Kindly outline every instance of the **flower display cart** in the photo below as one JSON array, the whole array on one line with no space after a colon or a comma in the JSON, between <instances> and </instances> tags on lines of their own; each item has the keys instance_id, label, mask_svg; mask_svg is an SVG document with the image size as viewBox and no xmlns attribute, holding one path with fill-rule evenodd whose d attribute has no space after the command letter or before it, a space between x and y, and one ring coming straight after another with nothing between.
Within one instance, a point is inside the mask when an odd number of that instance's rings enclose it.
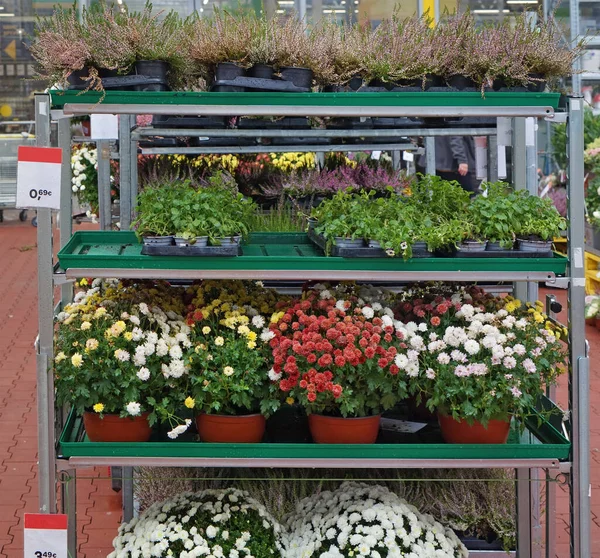
<instances>
[{"instance_id":1,"label":"flower display cart","mask_svg":"<svg viewBox=\"0 0 600 558\"><path fill-rule=\"evenodd\" d=\"M589 375L583 316L585 279L584 267L582 99L570 97L566 111L558 112L556 94L478 93L308 93L294 94L130 92L108 92L102 100L96 93L59 92L36 96L37 145L50 146L49 131L50 116L59 120L59 147L70 146L69 116L94 113L120 114L121 232L79 232L73 235L70 220L60 219L61 266L53 260L51 210L38 211L39 335L37 346L40 510L49 514L57 512L56 486L59 473L93 465L133 466L369 468L509 468L517 470L518 530L517 555L521 558L540 556L541 539L532 510L539 506L535 480L547 480L545 556L554 557L554 493L551 480L560 475L568 476L571 496L571 557L590 557L589 441ZM396 282L432 280L514 282L517 295L524 299L537 297L537 282L553 280L558 275L569 277L570 417L565 423L532 420L523 435L513 431L506 445L394 444L355 445L305 444L216 444L187 441L118 444L90 442L84 437L80 417L55 409L53 381L53 315L72 298L71 282L77 277L145 278L175 280L214 279L247 279L277 281L335 280L388 281ZM501 117L513 119L514 182L520 187L536 184L527 162L536 148L526 143L524 130L534 118L568 122L569 135L569 244L567 257L512 259L435 258L427 260L325 258L317 253L301 233L274 240L258 234L245 255L234 258L188 258L141 256L129 230L137 192L136 176L137 142L142 138L156 136L228 137L240 135L241 130L192 130L135 128L135 114L247 116L420 117L434 118ZM448 135L488 135L494 138L495 129L447 128L443 124L429 129L377 130L309 130L303 136L365 137L361 150L369 147L368 137L388 136L390 144L377 143L379 149L407 149L406 141L399 143L397 137ZM61 211L70 215L71 192L68 163L63 167ZM152 148L152 152L235 152L235 147ZM295 130L248 130L247 135L296 138ZM76 535L72 490L62 500L63 509L70 509L71 545ZM124 518L132 517L131 483L124 484ZM295 151L314 151L314 145L289 145ZM100 192L100 207L108 208L110 197ZM56 285L62 288L57 308L53 293ZM472 555L498 556L507 554L473 551Z\"/></svg>"}]
</instances>

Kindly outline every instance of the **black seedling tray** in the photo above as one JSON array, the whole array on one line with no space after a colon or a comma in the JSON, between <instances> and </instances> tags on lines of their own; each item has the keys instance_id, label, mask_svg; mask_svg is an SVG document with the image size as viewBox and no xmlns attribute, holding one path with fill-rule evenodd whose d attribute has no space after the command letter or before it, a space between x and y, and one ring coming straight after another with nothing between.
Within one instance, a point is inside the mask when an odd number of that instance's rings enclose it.
<instances>
[{"instance_id":1,"label":"black seedling tray","mask_svg":"<svg viewBox=\"0 0 600 558\"><path fill-rule=\"evenodd\" d=\"M143 140L139 141L139 147L143 149L145 148L168 147L178 147L183 145L181 141L176 138L169 137L167 138L158 137L154 138L147 138Z\"/></svg>"},{"instance_id":2,"label":"black seedling tray","mask_svg":"<svg viewBox=\"0 0 600 558\"><path fill-rule=\"evenodd\" d=\"M282 129L280 128L289 129L311 129L310 123L308 117L286 117L276 120L250 119L240 119L237 124L237 128L242 129Z\"/></svg>"},{"instance_id":3,"label":"black seedling tray","mask_svg":"<svg viewBox=\"0 0 600 558\"><path fill-rule=\"evenodd\" d=\"M451 257L470 258L553 258L553 251L545 251L527 252L516 250L487 250L479 252L464 252L458 250L448 255Z\"/></svg>"},{"instance_id":4,"label":"black seedling tray","mask_svg":"<svg viewBox=\"0 0 600 558\"><path fill-rule=\"evenodd\" d=\"M374 128L392 129L397 128L411 128L424 126L424 119L420 118L398 117L372 117L372 123Z\"/></svg>"},{"instance_id":5,"label":"black seedling tray","mask_svg":"<svg viewBox=\"0 0 600 558\"><path fill-rule=\"evenodd\" d=\"M143 245L141 252L142 255L157 256L184 256L207 257L234 257L242 255L242 249L240 245L224 246L179 246L173 245L169 246L151 245Z\"/></svg>"},{"instance_id":6,"label":"black seedling tray","mask_svg":"<svg viewBox=\"0 0 600 558\"><path fill-rule=\"evenodd\" d=\"M153 127L158 128L209 128L213 129L218 128L225 128L226 124L225 117L217 116L183 116L161 115L154 115L152 122Z\"/></svg>"},{"instance_id":7,"label":"black seedling tray","mask_svg":"<svg viewBox=\"0 0 600 558\"><path fill-rule=\"evenodd\" d=\"M285 92L292 92L296 93L311 92L311 88L299 87L293 84L293 82L275 78L272 79L240 76L230 80L218 80L214 82L212 87L219 87L224 86L240 88L244 91L262 91Z\"/></svg>"},{"instance_id":8,"label":"black seedling tray","mask_svg":"<svg viewBox=\"0 0 600 558\"><path fill-rule=\"evenodd\" d=\"M302 137L295 138L289 137L291 138L270 138L269 144L262 142L263 145L283 146L288 145L327 145L333 142L330 138Z\"/></svg>"},{"instance_id":9,"label":"black seedling tray","mask_svg":"<svg viewBox=\"0 0 600 558\"><path fill-rule=\"evenodd\" d=\"M210 137L207 139L201 139L201 137L194 137L190 139L190 145L199 147L212 146L222 146L226 147L231 146L254 146L258 143L255 138L234 137Z\"/></svg>"},{"instance_id":10,"label":"black seedling tray","mask_svg":"<svg viewBox=\"0 0 600 558\"><path fill-rule=\"evenodd\" d=\"M127 75L123 76L118 76L102 78L101 81L104 89L120 89L139 86L161 85L167 90L167 83L163 78L157 77L149 77L142 75ZM83 85L70 85L68 89L75 90L86 90L89 86L87 83Z\"/></svg>"},{"instance_id":11,"label":"black seedling tray","mask_svg":"<svg viewBox=\"0 0 600 558\"><path fill-rule=\"evenodd\" d=\"M330 251L330 256L346 258L381 258L390 259L385 250L381 248L371 248L367 246L356 248L343 248L333 245ZM307 233L309 239L326 253L327 240L321 235L315 233L313 229L309 229ZM430 258L435 256L431 253L426 251L413 251L412 258Z\"/></svg>"}]
</instances>

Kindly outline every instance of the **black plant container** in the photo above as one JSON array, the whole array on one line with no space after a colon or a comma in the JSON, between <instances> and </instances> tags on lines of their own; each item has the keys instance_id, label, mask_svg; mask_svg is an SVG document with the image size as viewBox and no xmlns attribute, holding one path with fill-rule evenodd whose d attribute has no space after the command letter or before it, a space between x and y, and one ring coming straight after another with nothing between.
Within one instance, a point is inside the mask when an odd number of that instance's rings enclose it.
<instances>
[{"instance_id":1,"label":"black plant container","mask_svg":"<svg viewBox=\"0 0 600 558\"><path fill-rule=\"evenodd\" d=\"M292 82L296 87L311 88L313 79L313 71L307 68L291 67L284 67L279 71L283 80Z\"/></svg>"},{"instance_id":2,"label":"black plant container","mask_svg":"<svg viewBox=\"0 0 600 558\"><path fill-rule=\"evenodd\" d=\"M86 88L90 82L85 80L89 75L89 70L87 67L73 72L68 76L67 81L70 87L68 88L77 89Z\"/></svg>"},{"instance_id":3,"label":"black plant container","mask_svg":"<svg viewBox=\"0 0 600 558\"><path fill-rule=\"evenodd\" d=\"M392 89L393 88L393 84L389 82L386 82L380 79L377 78L372 80L367 84L369 88L373 87L378 88L384 88L388 90Z\"/></svg>"},{"instance_id":4,"label":"black plant container","mask_svg":"<svg viewBox=\"0 0 600 558\"><path fill-rule=\"evenodd\" d=\"M443 81L440 75L432 74L426 74L425 79L421 81L421 85L424 90L427 90L435 87L439 87L443 85Z\"/></svg>"},{"instance_id":5,"label":"black plant container","mask_svg":"<svg viewBox=\"0 0 600 558\"><path fill-rule=\"evenodd\" d=\"M216 65L215 81L228 80L232 80L238 77L246 76L246 72L244 68L234 63L228 62L223 62Z\"/></svg>"},{"instance_id":6,"label":"black plant container","mask_svg":"<svg viewBox=\"0 0 600 558\"><path fill-rule=\"evenodd\" d=\"M533 80L526 84L527 91L539 93L544 92L547 83L542 74L537 73L529 74L529 78Z\"/></svg>"},{"instance_id":7,"label":"black plant container","mask_svg":"<svg viewBox=\"0 0 600 558\"><path fill-rule=\"evenodd\" d=\"M499 90L507 88L508 86L504 78L495 78L492 82L492 89L495 91L499 91Z\"/></svg>"},{"instance_id":8,"label":"black plant container","mask_svg":"<svg viewBox=\"0 0 600 558\"><path fill-rule=\"evenodd\" d=\"M285 405L268 419L266 423L266 433L269 441L277 443L308 443L312 441L308 425L308 418L303 408L298 405L294 404L292 405Z\"/></svg>"},{"instance_id":9,"label":"black plant container","mask_svg":"<svg viewBox=\"0 0 600 558\"><path fill-rule=\"evenodd\" d=\"M363 84L363 79L361 75L354 75L348 83L348 88L352 91L357 91Z\"/></svg>"},{"instance_id":10,"label":"black plant container","mask_svg":"<svg viewBox=\"0 0 600 558\"><path fill-rule=\"evenodd\" d=\"M108 78L119 77L120 74L116 70L103 68L99 68L98 73L100 78Z\"/></svg>"},{"instance_id":11,"label":"black plant container","mask_svg":"<svg viewBox=\"0 0 600 558\"><path fill-rule=\"evenodd\" d=\"M134 71L134 75L139 75L160 80L160 83L149 84L145 85L138 85L134 86L134 90L139 91L165 91L169 90L167 83L167 74L169 67L167 62L158 60L140 60L135 63Z\"/></svg>"},{"instance_id":12,"label":"black plant container","mask_svg":"<svg viewBox=\"0 0 600 558\"><path fill-rule=\"evenodd\" d=\"M274 71L272 67L268 65L262 64L256 64L250 68L247 73L249 77L261 78L266 79L272 79L273 77Z\"/></svg>"},{"instance_id":13,"label":"black plant container","mask_svg":"<svg viewBox=\"0 0 600 558\"><path fill-rule=\"evenodd\" d=\"M476 86L475 82L471 78L461 75L454 75L447 78L446 83L451 87L460 90L475 88Z\"/></svg>"}]
</instances>

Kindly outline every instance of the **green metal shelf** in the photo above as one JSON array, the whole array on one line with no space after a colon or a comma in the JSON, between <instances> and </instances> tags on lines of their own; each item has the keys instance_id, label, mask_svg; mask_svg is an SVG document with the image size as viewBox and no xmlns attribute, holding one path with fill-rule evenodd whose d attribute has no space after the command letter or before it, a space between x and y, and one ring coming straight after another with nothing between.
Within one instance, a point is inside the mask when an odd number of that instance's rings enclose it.
<instances>
[{"instance_id":1,"label":"green metal shelf","mask_svg":"<svg viewBox=\"0 0 600 558\"><path fill-rule=\"evenodd\" d=\"M178 278L314 279L401 280L437 279L458 280L518 280L541 281L552 280L566 270L567 258L556 254L550 258L418 258L405 261L400 258L353 258L327 257L302 233L258 233L251 236L248 244L243 245L243 255L235 257L148 256L141 254L142 246L133 232L77 231L58 254L59 264L69 277L93 276L97 277Z\"/></svg>"},{"instance_id":2,"label":"green metal shelf","mask_svg":"<svg viewBox=\"0 0 600 558\"><path fill-rule=\"evenodd\" d=\"M569 459L570 445L563 435L548 422L529 421L528 429L522 436L514 424L507 444L482 444L460 445L442 443L438 433L433 435L434 443L378 443L369 445L292 443L226 444L197 442L194 435L189 435L183 440L169 441L164 434L155 433L151 441L143 443L108 443L90 442L85 435L82 419L71 412L60 439L59 456L77 464L105 463L122 464L149 464L151 460L157 465L177 463L181 465L202 463L207 466L276 466L289 467L300 466L308 461L312 467L348 467L350 462L355 467L374 466L386 467L399 466L438 467L445 466L469 467L534 466L559 467L559 461Z\"/></svg>"},{"instance_id":3,"label":"green metal shelf","mask_svg":"<svg viewBox=\"0 0 600 558\"><path fill-rule=\"evenodd\" d=\"M372 106L391 107L401 106L420 107L450 106L463 107L510 107L521 106L526 107L541 106L558 107L560 93L504 92L486 92L484 97L480 92L470 92L444 91L364 93L355 92L341 93L308 93L242 92L233 93L219 92L150 92L106 91L103 98L102 93L91 91L83 93L76 91L51 91L52 108L61 109L66 104L95 104L102 100L102 104L133 105L137 104L154 105L253 105L299 106L356 107Z\"/></svg>"}]
</instances>

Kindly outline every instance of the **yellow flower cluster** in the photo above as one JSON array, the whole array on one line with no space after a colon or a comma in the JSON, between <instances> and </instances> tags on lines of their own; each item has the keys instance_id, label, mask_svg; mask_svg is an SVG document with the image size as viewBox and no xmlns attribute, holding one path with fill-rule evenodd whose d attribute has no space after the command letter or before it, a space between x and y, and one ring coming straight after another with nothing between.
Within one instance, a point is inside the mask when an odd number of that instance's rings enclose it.
<instances>
[{"instance_id":1,"label":"yellow flower cluster","mask_svg":"<svg viewBox=\"0 0 600 558\"><path fill-rule=\"evenodd\" d=\"M516 299L510 296L507 296L505 300L507 302L504 308L507 312L512 313L513 313L522 306L522 302L518 299Z\"/></svg>"},{"instance_id":2,"label":"yellow flower cluster","mask_svg":"<svg viewBox=\"0 0 600 558\"><path fill-rule=\"evenodd\" d=\"M201 155L197 157L191 158L184 155L173 155L169 156L169 160L176 166L188 165L195 168L222 169L230 173L233 173L239 165L240 161L235 155L227 154L225 155Z\"/></svg>"},{"instance_id":3,"label":"yellow flower cluster","mask_svg":"<svg viewBox=\"0 0 600 558\"><path fill-rule=\"evenodd\" d=\"M279 154L273 153L270 154L271 160L271 164L278 169L285 172L291 172L304 169L314 169L316 165L315 153L302 153L292 152L290 153L283 153Z\"/></svg>"}]
</instances>

